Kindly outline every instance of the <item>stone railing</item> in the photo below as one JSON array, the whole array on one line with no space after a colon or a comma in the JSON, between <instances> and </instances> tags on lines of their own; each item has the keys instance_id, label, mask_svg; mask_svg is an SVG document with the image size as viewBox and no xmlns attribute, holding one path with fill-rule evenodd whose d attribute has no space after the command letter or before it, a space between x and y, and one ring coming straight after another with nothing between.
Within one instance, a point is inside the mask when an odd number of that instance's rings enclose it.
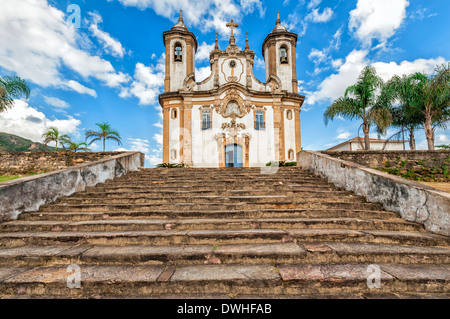
<instances>
[{"instance_id":1,"label":"stone railing","mask_svg":"<svg viewBox=\"0 0 450 319\"><path fill-rule=\"evenodd\" d=\"M450 236L450 194L419 183L378 171L353 162L345 161L322 153L311 151L302 151L297 154L298 165L313 172L317 175L327 178L329 182L353 192L357 195L364 196L368 201L382 204L385 209L399 213L403 219L423 224L428 231Z\"/></svg>"},{"instance_id":2,"label":"stone railing","mask_svg":"<svg viewBox=\"0 0 450 319\"><path fill-rule=\"evenodd\" d=\"M128 152L99 160L91 163L83 164L47 173L34 176L21 178L0 184L0 221L16 219L19 214L23 212L34 211L38 210L40 206L51 203L64 196L68 196L78 191L83 191L88 187L119 177L130 171L135 171L144 166L144 154L137 152Z\"/></svg>"}]
</instances>

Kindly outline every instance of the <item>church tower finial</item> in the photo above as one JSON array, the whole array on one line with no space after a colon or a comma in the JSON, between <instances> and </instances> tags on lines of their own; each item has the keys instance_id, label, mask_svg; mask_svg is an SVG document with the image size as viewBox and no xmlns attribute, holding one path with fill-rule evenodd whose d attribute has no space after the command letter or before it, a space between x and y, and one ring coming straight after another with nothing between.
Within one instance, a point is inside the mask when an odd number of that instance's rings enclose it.
<instances>
[{"instance_id":1,"label":"church tower finial","mask_svg":"<svg viewBox=\"0 0 450 319\"><path fill-rule=\"evenodd\" d=\"M180 10L180 14L178 22L180 23L184 23L182 14L182 10Z\"/></svg>"},{"instance_id":2,"label":"church tower finial","mask_svg":"<svg viewBox=\"0 0 450 319\"><path fill-rule=\"evenodd\" d=\"M277 26L281 24L280 15L278 10L277 13L277 17L276 24Z\"/></svg>"},{"instance_id":3,"label":"church tower finial","mask_svg":"<svg viewBox=\"0 0 450 319\"><path fill-rule=\"evenodd\" d=\"M218 39L218 34L216 31L215 46L214 50L215 48L215 50L219 50Z\"/></svg>"},{"instance_id":4,"label":"church tower finial","mask_svg":"<svg viewBox=\"0 0 450 319\"><path fill-rule=\"evenodd\" d=\"M248 32L246 32L246 43L245 50L249 50L250 48L249 49L248 36Z\"/></svg>"}]
</instances>

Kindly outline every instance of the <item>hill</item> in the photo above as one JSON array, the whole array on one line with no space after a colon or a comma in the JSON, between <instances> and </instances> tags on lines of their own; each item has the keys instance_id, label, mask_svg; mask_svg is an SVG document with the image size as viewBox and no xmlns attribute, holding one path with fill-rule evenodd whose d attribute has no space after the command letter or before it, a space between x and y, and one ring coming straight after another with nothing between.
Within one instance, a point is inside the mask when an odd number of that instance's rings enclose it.
<instances>
[{"instance_id":1,"label":"hill","mask_svg":"<svg viewBox=\"0 0 450 319\"><path fill-rule=\"evenodd\" d=\"M50 146L47 151L46 147L42 143L34 142L30 140L11 134L0 132L0 152L43 152L53 150Z\"/></svg>"}]
</instances>

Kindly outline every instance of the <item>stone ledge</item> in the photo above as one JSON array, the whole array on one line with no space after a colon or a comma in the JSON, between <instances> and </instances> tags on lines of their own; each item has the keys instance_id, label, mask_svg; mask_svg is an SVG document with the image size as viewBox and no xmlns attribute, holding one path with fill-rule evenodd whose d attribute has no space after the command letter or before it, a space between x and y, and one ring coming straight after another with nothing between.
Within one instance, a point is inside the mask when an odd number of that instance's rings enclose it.
<instances>
[{"instance_id":1,"label":"stone ledge","mask_svg":"<svg viewBox=\"0 0 450 319\"><path fill-rule=\"evenodd\" d=\"M0 184L0 221L16 219L19 214L23 212L37 211L43 205L51 203L64 196L69 196L74 193L80 191L84 191L87 187L91 187L110 179L121 176L130 171L135 171L144 166L144 154L137 152L128 152L93 162L79 165L39 175L22 178L6 182Z\"/></svg>"},{"instance_id":2,"label":"stone ledge","mask_svg":"<svg viewBox=\"0 0 450 319\"><path fill-rule=\"evenodd\" d=\"M329 182L353 192L357 195L363 196L370 202L381 203L386 210L399 213L403 219L423 224L427 230L450 237L450 193L438 190L420 183L378 171L359 164L335 158L328 155L312 151L302 151L297 154L298 160L298 165L305 169L309 169L317 175L327 178Z\"/></svg>"}]
</instances>

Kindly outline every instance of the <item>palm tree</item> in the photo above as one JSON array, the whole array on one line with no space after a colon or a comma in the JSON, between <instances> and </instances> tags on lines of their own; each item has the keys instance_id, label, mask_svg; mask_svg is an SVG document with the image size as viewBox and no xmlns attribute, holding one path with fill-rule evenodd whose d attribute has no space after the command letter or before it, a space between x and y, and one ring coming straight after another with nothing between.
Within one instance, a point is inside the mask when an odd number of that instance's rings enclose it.
<instances>
[{"instance_id":1,"label":"palm tree","mask_svg":"<svg viewBox=\"0 0 450 319\"><path fill-rule=\"evenodd\" d=\"M62 138L63 141L66 135L62 135L56 127L50 127L43 133L42 137L44 140L44 144L47 148L47 144L51 143L49 142L54 142L56 143L55 147L55 151L57 151L58 145Z\"/></svg>"},{"instance_id":2,"label":"palm tree","mask_svg":"<svg viewBox=\"0 0 450 319\"><path fill-rule=\"evenodd\" d=\"M103 152L105 152L105 146L106 140L113 140L117 141L118 145L122 144L120 135L117 130L112 129L109 123L106 122L102 123L96 123L96 124L100 129L100 131L93 131L93 130L86 132L86 141L91 138L91 141L87 144L90 145L94 142L101 140L103 143Z\"/></svg>"},{"instance_id":3,"label":"palm tree","mask_svg":"<svg viewBox=\"0 0 450 319\"><path fill-rule=\"evenodd\" d=\"M63 135L62 137L61 135L60 141L63 146L64 150L67 147L68 150L76 152L79 151L84 151L89 152L90 150L88 147L87 143L83 142L75 142L67 135Z\"/></svg>"},{"instance_id":4,"label":"palm tree","mask_svg":"<svg viewBox=\"0 0 450 319\"><path fill-rule=\"evenodd\" d=\"M437 127L446 128L446 124L450 119L450 63L446 65L437 66L435 70L436 73L430 76L422 73L417 73L413 75L413 78L416 82L417 87L413 107L418 111L422 113L424 118L423 124L428 144L428 150L434 150L434 132Z\"/></svg>"},{"instance_id":5,"label":"palm tree","mask_svg":"<svg viewBox=\"0 0 450 319\"><path fill-rule=\"evenodd\" d=\"M30 94L30 89L25 81L19 77L15 76L5 76L0 78L0 112L6 111L7 109L12 107L14 103L14 98L19 98L24 95L27 99Z\"/></svg>"},{"instance_id":6,"label":"palm tree","mask_svg":"<svg viewBox=\"0 0 450 319\"><path fill-rule=\"evenodd\" d=\"M414 102L416 86L417 86L412 76L403 75L402 77L395 75L384 85L376 105L375 108L382 108L390 112L391 123L387 126L391 126L400 129L388 139L388 141L393 138L401 135L404 142L404 135L405 129L409 132L409 142L411 150L415 150L416 147L414 133L423 123L423 118L422 114L412 107ZM396 106L395 103L399 103Z\"/></svg>"},{"instance_id":7,"label":"palm tree","mask_svg":"<svg viewBox=\"0 0 450 319\"><path fill-rule=\"evenodd\" d=\"M369 134L371 125L375 124L380 134L385 132L390 121L388 112L381 108L377 109L372 107L377 103L377 90L381 89L384 83L382 79L377 75L374 67L370 66L366 66L361 72L358 78L357 83L347 88L345 92L345 96L337 99L324 111L324 121L326 126L330 120L332 120L339 115L351 120L358 118L363 120L362 126L364 134L365 149L370 151L370 143Z\"/></svg>"}]
</instances>

